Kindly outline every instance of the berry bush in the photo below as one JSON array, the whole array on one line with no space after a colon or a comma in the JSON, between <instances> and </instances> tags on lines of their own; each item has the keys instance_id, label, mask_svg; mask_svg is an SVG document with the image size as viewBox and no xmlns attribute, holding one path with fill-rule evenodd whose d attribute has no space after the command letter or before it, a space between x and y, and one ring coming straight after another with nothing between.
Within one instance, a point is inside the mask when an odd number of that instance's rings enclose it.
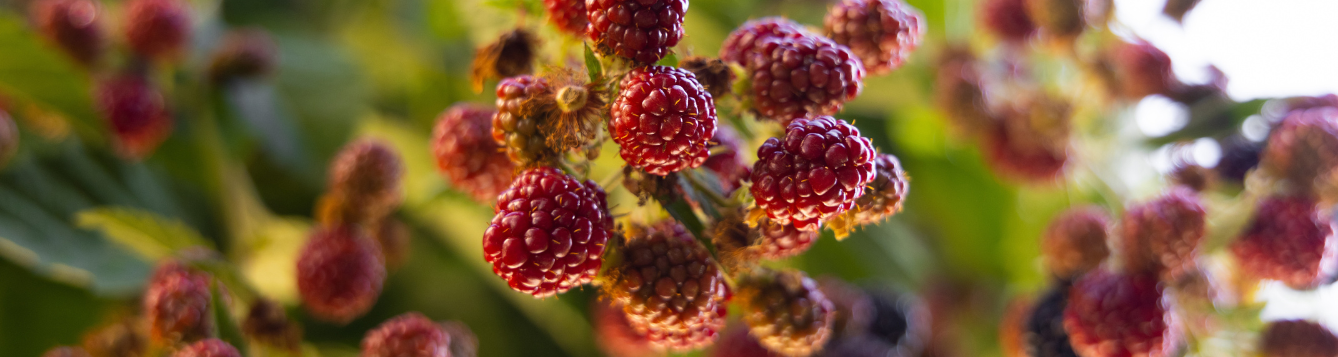
<instances>
[{"instance_id":1,"label":"berry bush","mask_svg":"<svg viewBox=\"0 0 1338 357\"><path fill-rule=\"evenodd\" d=\"M1244 100L1227 95L1224 72L1208 67L1204 82L1189 82L1167 53L1113 21L1110 0L514 0L277 2L252 0L19 0L0 3L0 305L0 356L185 357L770 356L997 356L1024 357L1336 356L1331 286L1338 277L1334 214L1338 191L1338 95ZM1184 125L1156 135L1139 132L1144 102L1170 104L1186 112ZM1162 15L1181 22L1198 2L1171 0Z\"/></svg>"}]
</instances>

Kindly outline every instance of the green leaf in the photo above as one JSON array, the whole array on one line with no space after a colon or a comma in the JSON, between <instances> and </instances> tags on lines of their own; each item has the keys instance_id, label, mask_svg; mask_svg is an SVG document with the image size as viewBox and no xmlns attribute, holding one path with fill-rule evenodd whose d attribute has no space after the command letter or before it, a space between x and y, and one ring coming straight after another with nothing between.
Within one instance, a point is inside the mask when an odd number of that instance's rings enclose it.
<instances>
[{"instance_id":1,"label":"green leaf","mask_svg":"<svg viewBox=\"0 0 1338 357\"><path fill-rule=\"evenodd\" d=\"M589 44L585 44L584 47L584 54L585 64L591 83L598 83L603 76L603 70L602 65Z\"/></svg>"},{"instance_id":2,"label":"green leaf","mask_svg":"<svg viewBox=\"0 0 1338 357\"><path fill-rule=\"evenodd\" d=\"M241 352L243 356L246 356L248 351L246 340L237 323L227 309L226 299L224 298L223 293L218 284L216 284L211 288L212 304L212 312L217 328L218 338L230 344Z\"/></svg>"},{"instance_id":3,"label":"green leaf","mask_svg":"<svg viewBox=\"0 0 1338 357\"><path fill-rule=\"evenodd\" d=\"M79 134L86 138L95 139L101 138L103 130L92 105L90 77L66 55L39 38L35 32L31 31L24 19L11 13L0 13L0 45L6 55L0 57L0 89L19 100L36 103L42 108L62 112Z\"/></svg>"},{"instance_id":4,"label":"green leaf","mask_svg":"<svg viewBox=\"0 0 1338 357\"><path fill-rule=\"evenodd\" d=\"M86 210L76 214L76 224L81 228L101 231L114 241L132 250L148 260L154 261L167 257L182 249L201 246L213 248L211 244L193 229L178 221L161 217L151 213L135 209L120 207L108 207Z\"/></svg>"},{"instance_id":5,"label":"green leaf","mask_svg":"<svg viewBox=\"0 0 1338 357\"><path fill-rule=\"evenodd\" d=\"M656 64L660 66L677 67L679 65L679 61L675 53L669 52L666 56L659 60Z\"/></svg>"}]
</instances>

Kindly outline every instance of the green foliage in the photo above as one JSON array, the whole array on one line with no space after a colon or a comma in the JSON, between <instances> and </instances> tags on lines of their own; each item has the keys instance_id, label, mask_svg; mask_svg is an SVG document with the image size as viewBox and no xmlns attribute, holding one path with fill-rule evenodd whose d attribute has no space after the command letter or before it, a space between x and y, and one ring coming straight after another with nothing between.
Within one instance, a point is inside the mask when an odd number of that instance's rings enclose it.
<instances>
[{"instance_id":1,"label":"green foliage","mask_svg":"<svg viewBox=\"0 0 1338 357\"><path fill-rule=\"evenodd\" d=\"M86 210L79 213L76 217L76 224L81 228L101 231L113 241L135 252L147 261L156 261L173 256L177 252L185 249L199 247L213 249L212 245L194 230L177 221L171 221L143 211L119 207L106 207Z\"/></svg>"}]
</instances>

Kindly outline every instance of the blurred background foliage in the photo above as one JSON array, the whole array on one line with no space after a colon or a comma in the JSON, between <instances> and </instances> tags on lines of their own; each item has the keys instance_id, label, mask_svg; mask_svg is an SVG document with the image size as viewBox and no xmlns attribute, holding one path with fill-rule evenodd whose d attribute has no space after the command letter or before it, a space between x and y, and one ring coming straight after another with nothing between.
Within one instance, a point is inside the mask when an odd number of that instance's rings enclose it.
<instances>
[{"instance_id":1,"label":"blurred background foliage","mask_svg":"<svg viewBox=\"0 0 1338 357\"><path fill-rule=\"evenodd\" d=\"M188 60L157 78L171 102L176 126L170 139L144 162L124 162L112 156L90 98L93 77L36 36L26 17L27 0L5 0L0 8L0 94L22 130L24 146L14 162L0 173L0 326L0 355L35 356L57 344L76 344L85 331L133 313L156 250L176 243L134 247L146 232L171 232L166 236L197 235L236 262L238 274L261 293L294 306L293 259L306 234L315 200L324 191L326 163L349 138L368 136L388 139L407 161L405 204L396 215L412 228L412 257L390 276L373 311L344 327L307 319L299 308L289 308L305 327L309 350L328 356L353 356L364 332L390 316L417 310L436 320L463 320L478 336L483 356L597 356L586 313L597 292L592 287L540 301L508 289L481 259L480 238L491 216L490 209L447 187L435 171L428 149L428 134L437 114L456 102L493 103L492 90L474 93L467 77L474 50L518 24L543 29L542 64L579 64L580 45L549 27L536 0L194 0L196 33ZM1148 139L1133 126L1127 106L1107 106L1069 58L1042 48L1031 65L1049 92L1063 92L1079 105L1076 117L1077 159L1064 183L1034 187L999 179L987 167L974 143L954 133L933 103L936 59L948 43L969 45L988 56L995 42L975 27L974 0L909 0L927 19L925 40L906 65L888 76L868 78L864 92L838 116L854 123L882 150L899 156L913 180L905 212L880 225L869 227L838 243L826 233L808 253L780 264L802 269L813 277L834 276L865 285L902 289L951 307L934 321L963 320L954 336L963 356L997 356L996 326L1010 295L1037 291L1048 283L1039 265L1037 239L1052 215L1070 206L1097 202L1117 212L1126 200L1144 198L1164 185L1146 164L1145 154L1180 137ZM819 27L828 3L816 0L700 0L691 2L678 55L714 55L728 32L748 19L780 14ZM239 82L215 92L201 91L196 79L225 28L259 26L271 32L279 47L279 67L272 78ZM1217 128L1235 129L1244 117L1258 112L1259 103L1247 103L1191 137L1219 135ZM592 178L606 177L619 167L615 144L608 143ZM615 215L635 205L624 189L611 192ZM1079 50L1113 40L1113 35L1106 31L1084 37ZM107 0L102 2L112 29L123 1Z\"/></svg>"}]
</instances>

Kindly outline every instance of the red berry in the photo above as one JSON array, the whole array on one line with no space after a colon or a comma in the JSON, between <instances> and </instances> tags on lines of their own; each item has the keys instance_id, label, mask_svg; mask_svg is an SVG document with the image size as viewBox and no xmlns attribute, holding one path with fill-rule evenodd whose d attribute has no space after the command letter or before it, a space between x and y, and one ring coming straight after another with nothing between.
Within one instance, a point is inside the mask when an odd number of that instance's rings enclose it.
<instances>
[{"instance_id":1,"label":"red berry","mask_svg":"<svg viewBox=\"0 0 1338 357\"><path fill-rule=\"evenodd\" d=\"M817 283L798 271L766 271L740 278L737 284L740 298L744 311L743 319L749 326L752 334L763 347L786 356L807 356L821 350L831 335L835 317L835 307L818 288Z\"/></svg>"},{"instance_id":2,"label":"red berry","mask_svg":"<svg viewBox=\"0 0 1338 357\"><path fill-rule=\"evenodd\" d=\"M650 357L659 355L645 335L638 332L630 323L621 306L615 306L606 301L598 301L593 304L591 313L596 337L596 343L605 354L611 357Z\"/></svg>"},{"instance_id":3,"label":"red berry","mask_svg":"<svg viewBox=\"0 0 1338 357\"><path fill-rule=\"evenodd\" d=\"M1338 356L1338 338L1333 331L1318 323L1301 320L1285 320L1270 323L1262 333L1259 348L1260 356L1267 357L1327 357Z\"/></svg>"},{"instance_id":4,"label":"red berry","mask_svg":"<svg viewBox=\"0 0 1338 357\"><path fill-rule=\"evenodd\" d=\"M1186 188L1178 187L1170 190L1154 200L1130 207L1126 211L1122 221L1122 239L1119 247L1126 260L1127 267L1136 272L1159 272L1164 279L1173 280L1194 267L1198 252L1205 233L1206 221L1206 212L1196 193Z\"/></svg>"},{"instance_id":5,"label":"red berry","mask_svg":"<svg viewBox=\"0 0 1338 357\"><path fill-rule=\"evenodd\" d=\"M43 36L60 47L64 52L81 64L91 66L99 60L105 51L107 43L101 21L99 17L101 9L97 2L90 0L40 0L29 3L30 15L33 23L37 25Z\"/></svg>"},{"instance_id":6,"label":"red berry","mask_svg":"<svg viewBox=\"0 0 1338 357\"><path fill-rule=\"evenodd\" d=\"M1001 176L1028 183L1051 183L1061 179L1069 160L1069 123L1071 110L1068 104L1049 99L1038 99L1026 101L1004 109L986 133L984 147L987 152L988 162Z\"/></svg>"},{"instance_id":7,"label":"red berry","mask_svg":"<svg viewBox=\"0 0 1338 357\"><path fill-rule=\"evenodd\" d=\"M1064 313L1064 328L1068 333L1072 346L1081 356L1094 357L1127 357L1134 356L1165 357L1175 353L1181 337L1177 316L1172 312L1169 298L1165 295L1155 275L1142 274L1126 275L1114 273L1101 269L1088 274L1073 285L1069 292L1069 301Z\"/></svg>"},{"instance_id":8,"label":"red berry","mask_svg":"<svg viewBox=\"0 0 1338 357\"><path fill-rule=\"evenodd\" d=\"M1109 236L1110 220L1104 211L1095 207L1072 208L1052 220L1043 237L1041 244L1042 258L1047 269L1056 277L1063 279L1073 278L1094 269L1104 261L1110 254L1107 242Z\"/></svg>"},{"instance_id":9,"label":"red berry","mask_svg":"<svg viewBox=\"0 0 1338 357\"><path fill-rule=\"evenodd\" d=\"M498 84L496 92L496 105L497 111L492 120L492 137L500 145L506 148L508 157L522 167L552 159L558 155L546 146L545 137L539 134L540 116L536 114L532 104L526 105L541 97L552 95L552 90L546 79L526 75L504 79Z\"/></svg>"},{"instance_id":10,"label":"red berry","mask_svg":"<svg viewBox=\"0 0 1338 357\"><path fill-rule=\"evenodd\" d=\"M362 342L362 357L450 357L451 336L439 325L421 314L413 312L400 315L385 322L367 333Z\"/></svg>"},{"instance_id":11,"label":"red berry","mask_svg":"<svg viewBox=\"0 0 1338 357\"><path fill-rule=\"evenodd\" d=\"M492 127L491 119L495 114L493 109L471 104L456 104L440 115L433 131L432 150L439 169L454 187L469 194L478 202L491 203L510 183L515 176L515 166L507 157L503 147L497 144L491 137Z\"/></svg>"},{"instance_id":12,"label":"red berry","mask_svg":"<svg viewBox=\"0 0 1338 357\"><path fill-rule=\"evenodd\" d=\"M1296 110L1289 113L1273 131L1264 150L1261 165L1268 172L1277 177L1286 179L1298 193L1314 192L1315 186L1331 180L1331 176L1338 167L1338 120L1338 108L1328 107L1320 107L1311 109Z\"/></svg>"},{"instance_id":13,"label":"red berry","mask_svg":"<svg viewBox=\"0 0 1338 357\"><path fill-rule=\"evenodd\" d=\"M670 49L678 44L684 34L683 24L684 16L688 8L688 0L586 0L586 13L590 22L586 28L586 35L601 53L618 56L642 65L653 64L667 55Z\"/></svg>"},{"instance_id":14,"label":"red berry","mask_svg":"<svg viewBox=\"0 0 1338 357\"><path fill-rule=\"evenodd\" d=\"M1334 235L1334 227L1329 214L1319 209L1315 200L1306 196L1270 197L1259 202L1253 221L1240 238L1230 248L1241 265L1242 273L1262 279L1278 280L1295 289L1312 289L1328 281L1335 273L1334 255L1338 250L1338 242Z\"/></svg>"},{"instance_id":15,"label":"red berry","mask_svg":"<svg viewBox=\"0 0 1338 357\"><path fill-rule=\"evenodd\" d=\"M146 157L154 151L157 147L172 132L173 122L163 97L145 78L139 75L128 74L113 77L101 82L96 93L97 104L103 117L115 138L115 144L119 153L123 156L137 159Z\"/></svg>"},{"instance_id":16,"label":"red berry","mask_svg":"<svg viewBox=\"0 0 1338 357\"><path fill-rule=\"evenodd\" d=\"M176 357L241 357L240 352L233 346L223 341L216 338L209 338L189 345L179 350L171 356Z\"/></svg>"},{"instance_id":17,"label":"red berry","mask_svg":"<svg viewBox=\"0 0 1338 357\"><path fill-rule=\"evenodd\" d=\"M343 221L363 224L376 221L393 211L400 203L402 199L400 187L404 169L404 164L398 154L388 144L378 140L364 139L345 145L330 164L328 189L342 196L344 206L347 210Z\"/></svg>"},{"instance_id":18,"label":"red berry","mask_svg":"<svg viewBox=\"0 0 1338 357\"><path fill-rule=\"evenodd\" d=\"M148 58L163 60L172 59L183 54L191 37L191 10L189 5L179 0L132 0L125 7L126 40L129 46L137 55Z\"/></svg>"},{"instance_id":19,"label":"red berry","mask_svg":"<svg viewBox=\"0 0 1338 357\"><path fill-rule=\"evenodd\" d=\"M726 314L725 303L728 298L728 288L720 271L710 253L679 224L671 220L649 227L633 227L627 231L628 240L622 264L612 273L613 279L606 287L606 291L616 303L622 304L632 326L645 335L654 347L681 352L701 348L712 343L723 326Z\"/></svg>"},{"instance_id":20,"label":"red berry","mask_svg":"<svg viewBox=\"0 0 1338 357\"><path fill-rule=\"evenodd\" d=\"M209 63L209 74L212 81L219 83L238 78L250 78L264 76L274 71L278 61L278 48L269 33L259 28L247 28L231 31L224 35L219 45L214 51Z\"/></svg>"},{"instance_id":21,"label":"red berry","mask_svg":"<svg viewBox=\"0 0 1338 357\"><path fill-rule=\"evenodd\" d=\"M350 224L315 229L297 259L297 285L303 304L312 316L325 321L342 324L351 321L367 312L377 300L382 288L386 273L377 243Z\"/></svg>"},{"instance_id":22,"label":"red berry","mask_svg":"<svg viewBox=\"0 0 1338 357\"><path fill-rule=\"evenodd\" d=\"M1166 53L1147 42L1139 41L1135 43L1127 43L1119 46L1114 54L1113 61L1116 79L1118 81L1121 95L1125 98L1135 100L1153 94L1167 94L1174 83L1175 78L1172 72L1171 59Z\"/></svg>"},{"instance_id":23,"label":"red berry","mask_svg":"<svg viewBox=\"0 0 1338 357\"><path fill-rule=\"evenodd\" d=\"M901 211L903 203L908 193L909 179L896 156L889 154L878 154L875 160L875 177L864 194L856 200L855 219L860 224L875 224Z\"/></svg>"},{"instance_id":24,"label":"red berry","mask_svg":"<svg viewBox=\"0 0 1338 357\"><path fill-rule=\"evenodd\" d=\"M754 46L748 66L751 83L753 107L763 118L785 122L797 118L837 114L847 100L851 100L862 91L865 70L859 59L849 49L826 38L814 35L793 37L768 37L760 39Z\"/></svg>"},{"instance_id":25,"label":"red berry","mask_svg":"<svg viewBox=\"0 0 1338 357\"><path fill-rule=\"evenodd\" d=\"M46 351L41 357L91 357L83 348L75 347L61 346Z\"/></svg>"},{"instance_id":26,"label":"red berry","mask_svg":"<svg viewBox=\"0 0 1338 357\"><path fill-rule=\"evenodd\" d=\"M523 171L506 191L499 196L495 208L495 216L483 237L484 258L492 265L495 274L507 281L512 289L541 298L552 296L590 282L599 271L612 224L603 190L592 182L582 183L556 169L548 167L538 167Z\"/></svg>"},{"instance_id":27,"label":"red berry","mask_svg":"<svg viewBox=\"0 0 1338 357\"><path fill-rule=\"evenodd\" d=\"M211 301L210 278L207 274L195 271L178 263L170 261L159 265L149 282L143 298L143 307L149 327L149 334L153 340L161 342L194 341L210 336L214 330L210 307Z\"/></svg>"},{"instance_id":28,"label":"red berry","mask_svg":"<svg viewBox=\"0 0 1338 357\"><path fill-rule=\"evenodd\" d=\"M748 21L730 33L723 43L719 55L722 60L739 64L746 68L752 59L752 54L755 48L759 48L762 41L769 38L793 38L813 35L801 25L783 17L769 17Z\"/></svg>"},{"instance_id":29,"label":"red berry","mask_svg":"<svg viewBox=\"0 0 1338 357\"><path fill-rule=\"evenodd\" d=\"M899 0L844 0L830 9L824 20L824 27L828 36L838 43L846 46L861 59L865 69L874 75L883 75L901 66L915 48L919 46L924 30L923 16L919 11Z\"/></svg>"},{"instance_id":30,"label":"red berry","mask_svg":"<svg viewBox=\"0 0 1338 357\"><path fill-rule=\"evenodd\" d=\"M584 35L589 22L587 18L585 0L544 0L544 4L551 23L561 31L577 36Z\"/></svg>"},{"instance_id":31,"label":"red berry","mask_svg":"<svg viewBox=\"0 0 1338 357\"><path fill-rule=\"evenodd\" d=\"M0 168L5 167L12 158L16 155L20 145L20 137L18 129L11 117L2 109L0 109Z\"/></svg>"},{"instance_id":32,"label":"red berry","mask_svg":"<svg viewBox=\"0 0 1338 357\"><path fill-rule=\"evenodd\" d=\"M1027 0L987 0L978 6L978 10L985 29L991 32L1001 40L1006 42L1017 43L1026 42L1038 29L1027 8Z\"/></svg>"},{"instance_id":33,"label":"red berry","mask_svg":"<svg viewBox=\"0 0 1338 357\"><path fill-rule=\"evenodd\" d=\"M724 194L729 195L738 188L749 178L751 170L744 156L745 144L735 131L728 126L718 126L715 135L711 140L713 148L720 148L719 152L710 155L701 166L716 175L725 190Z\"/></svg>"},{"instance_id":34,"label":"red berry","mask_svg":"<svg viewBox=\"0 0 1338 357\"><path fill-rule=\"evenodd\" d=\"M865 186L872 182L876 175L874 164L875 152L869 139L861 137L858 129L842 120L825 116L812 119L796 119L788 125L785 137L768 139L758 150L759 159L753 166L751 192L760 208L766 211L767 215L778 223L792 225L799 230L810 231L818 230L822 222L854 207L855 200L864 193Z\"/></svg>"},{"instance_id":35,"label":"red berry","mask_svg":"<svg viewBox=\"0 0 1338 357\"><path fill-rule=\"evenodd\" d=\"M700 166L707 158L709 140L715 135L717 122L714 100L697 81L692 73L679 68L660 66L634 68L620 83L622 89L613 105L608 129L615 142L620 145L620 156L631 166L655 175L664 176L670 173Z\"/></svg>"},{"instance_id":36,"label":"red berry","mask_svg":"<svg viewBox=\"0 0 1338 357\"><path fill-rule=\"evenodd\" d=\"M769 219L763 219L758 225L757 230L760 235L757 245L761 251L761 256L767 259L777 260L799 255L808 250L819 237L818 231L804 231L797 229L791 224L779 224Z\"/></svg>"}]
</instances>

